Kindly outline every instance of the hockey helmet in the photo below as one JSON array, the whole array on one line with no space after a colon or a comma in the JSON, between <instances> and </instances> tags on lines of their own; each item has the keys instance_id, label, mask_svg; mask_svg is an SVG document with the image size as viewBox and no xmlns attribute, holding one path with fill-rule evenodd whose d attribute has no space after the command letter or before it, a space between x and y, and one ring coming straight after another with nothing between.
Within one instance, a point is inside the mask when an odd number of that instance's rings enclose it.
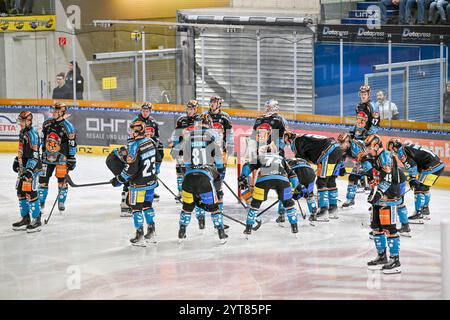
<instances>
[{"instance_id":1,"label":"hockey helmet","mask_svg":"<svg viewBox=\"0 0 450 320\"><path fill-rule=\"evenodd\" d=\"M63 103L57 102L53 105L52 109L55 110L59 110L63 112L64 114L67 110L67 106Z\"/></svg>"},{"instance_id":2,"label":"hockey helmet","mask_svg":"<svg viewBox=\"0 0 450 320\"><path fill-rule=\"evenodd\" d=\"M146 109L151 111L153 108L153 104L150 102L143 102L145 103L141 106L141 110L142 110Z\"/></svg>"},{"instance_id":3,"label":"hockey helmet","mask_svg":"<svg viewBox=\"0 0 450 320\"><path fill-rule=\"evenodd\" d=\"M209 128L212 128L213 123L212 119L210 115L206 113L202 113L198 118L198 121L201 126Z\"/></svg>"},{"instance_id":4,"label":"hockey helmet","mask_svg":"<svg viewBox=\"0 0 450 320\"><path fill-rule=\"evenodd\" d=\"M371 134L366 138L364 142L366 147L369 149L373 148L376 146L378 146L380 148L382 148L382 141L379 135L375 134Z\"/></svg>"},{"instance_id":5,"label":"hockey helmet","mask_svg":"<svg viewBox=\"0 0 450 320\"><path fill-rule=\"evenodd\" d=\"M270 99L266 101L265 106L265 110L267 115L269 115L274 114L279 112L279 104L277 100L273 99Z\"/></svg>"},{"instance_id":6,"label":"hockey helmet","mask_svg":"<svg viewBox=\"0 0 450 320\"><path fill-rule=\"evenodd\" d=\"M345 142L351 138L349 133L345 132L341 132L338 137L338 142L341 144Z\"/></svg>"},{"instance_id":7,"label":"hockey helmet","mask_svg":"<svg viewBox=\"0 0 450 320\"><path fill-rule=\"evenodd\" d=\"M387 144L387 149L392 152L396 152L402 145L402 144L399 138L395 137L394 138L390 138ZM397 150L393 149L396 148Z\"/></svg>"},{"instance_id":8,"label":"hockey helmet","mask_svg":"<svg viewBox=\"0 0 450 320\"><path fill-rule=\"evenodd\" d=\"M146 125L143 121L139 120L138 120L131 122L129 127L130 129L130 134L132 138L142 137L145 136L146 130Z\"/></svg>"},{"instance_id":9,"label":"hockey helmet","mask_svg":"<svg viewBox=\"0 0 450 320\"><path fill-rule=\"evenodd\" d=\"M371 92L371 88L370 86L365 84L366 85L362 85L359 90L360 93L366 92L370 94Z\"/></svg>"},{"instance_id":10,"label":"hockey helmet","mask_svg":"<svg viewBox=\"0 0 450 320\"><path fill-rule=\"evenodd\" d=\"M33 116L31 112L29 111L21 111L18 116L18 122L25 121L27 127L32 125ZM29 121L29 123L26 122Z\"/></svg>"},{"instance_id":11,"label":"hockey helmet","mask_svg":"<svg viewBox=\"0 0 450 320\"><path fill-rule=\"evenodd\" d=\"M186 108L198 108L199 103L198 102L197 100L189 100L186 105Z\"/></svg>"},{"instance_id":12,"label":"hockey helmet","mask_svg":"<svg viewBox=\"0 0 450 320\"><path fill-rule=\"evenodd\" d=\"M292 131L287 130L287 132L286 130L283 136L283 138L285 142L290 144L295 139L297 135Z\"/></svg>"},{"instance_id":13,"label":"hockey helmet","mask_svg":"<svg viewBox=\"0 0 450 320\"><path fill-rule=\"evenodd\" d=\"M210 105L215 102L217 101L218 103L218 108L220 108L222 103L224 100L219 96L212 96L210 99L209 104L210 102Z\"/></svg>"}]
</instances>

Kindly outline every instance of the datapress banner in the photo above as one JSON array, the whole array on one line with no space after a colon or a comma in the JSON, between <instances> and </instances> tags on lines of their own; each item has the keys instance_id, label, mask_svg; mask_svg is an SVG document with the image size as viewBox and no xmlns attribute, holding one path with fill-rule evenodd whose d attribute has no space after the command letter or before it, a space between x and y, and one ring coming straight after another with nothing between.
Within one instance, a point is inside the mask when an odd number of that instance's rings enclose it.
<instances>
[{"instance_id":1,"label":"datapress banner","mask_svg":"<svg viewBox=\"0 0 450 320\"><path fill-rule=\"evenodd\" d=\"M448 27L422 26L380 26L378 29L373 26L359 25L333 25L318 25L317 30L317 41L328 42L339 42L341 38L345 43L360 42L386 43L390 40L394 43L427 44L431 44L450 43L450 36Z\"/></svg>"}]
</instances>

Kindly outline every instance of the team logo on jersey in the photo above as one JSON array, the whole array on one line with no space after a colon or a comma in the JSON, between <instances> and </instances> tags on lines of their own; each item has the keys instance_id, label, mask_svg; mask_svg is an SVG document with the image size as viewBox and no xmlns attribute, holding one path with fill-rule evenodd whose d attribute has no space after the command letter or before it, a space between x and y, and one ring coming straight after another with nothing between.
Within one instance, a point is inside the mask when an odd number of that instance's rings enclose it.
<instances>
[{"instance_id":1,"label":"team logo on jersey","mask_svg":"<svg viewBox=\"0 0 450 320\"><path fill-rule=\"evenodd\" d=\"M53 133L50 133L46 140L46 150L47 150L51 153L55 153L60 151L61 147L61 140L59 136L55 133L51 132Z\"/></svg>"}]
</instances>

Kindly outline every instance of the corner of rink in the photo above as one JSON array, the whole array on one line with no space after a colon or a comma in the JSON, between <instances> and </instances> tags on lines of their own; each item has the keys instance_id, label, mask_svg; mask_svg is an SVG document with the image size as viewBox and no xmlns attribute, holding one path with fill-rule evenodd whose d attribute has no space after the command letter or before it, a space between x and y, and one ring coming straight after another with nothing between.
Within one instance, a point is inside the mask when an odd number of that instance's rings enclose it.
<instances>
[{"instance_id":1,"label":"corner of rink","mask_svg":"<svg viewBox=\"0 0 450 320\"><path fill-rule=\"evenodd\" d=\"M18 203L15 189L16 175L11 169L14 154L0 154L0 202L3 213L0 218L0 299L246 299L438 299L441 286L439 223L447 214L446 203L449 192L434 188L430 207L432 219L423 225L411 225L412 238L401 238L401 252L402 274L388 275L367 270L366 263L376 256L373 241L368 239L370 214L364 193L357 194L355 207L339 211L339 219L311 226L299 216L300 222L298 238L293 238L289 227L279 227L275 222L277 214L274 208L262 216L262 227L247 240L243 239L243 226L225 218L224 222L230 226L226 245L220 245L209 215L206 221L206 229L201 232L194 214L187 231L187 237L181 246L177 240L180 206L164 188L158 187L156 191L162 199L155 204L157 243L141 248L129 246L129 239L134 236L133 218L120 218L120 189L108 185L70 189L64 214L54 212L51 220L39 233L29 234L12 231L11 224L19 219ZM113 177L104 163L105 157L80 155L72 178L78 184L107 181ZM224 212L236 220L245 221L246 213L225 189ZM172 190L176 190L175 162L163 162L160 177ZM56 181L52 179L45 215L48 215L51 204L56 195ZM338 180L340 202L345 201L346 181ZM412 193L407 193L406 203L411 216L414 206ZM236 169L229 168L226 180L231 184L236 178ZM263 208L275 200L272 193ZM305 213L308 209L302 199L301 205Z\"/></svg>"}]
</instances>

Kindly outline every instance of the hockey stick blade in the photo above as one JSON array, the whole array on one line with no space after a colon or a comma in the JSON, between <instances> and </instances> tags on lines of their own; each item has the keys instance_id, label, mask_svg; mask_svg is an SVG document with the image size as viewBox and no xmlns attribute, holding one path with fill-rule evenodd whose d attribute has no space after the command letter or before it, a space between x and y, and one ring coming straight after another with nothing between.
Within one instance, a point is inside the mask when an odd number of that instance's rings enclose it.
<instances>
[{"instance_id":1,"label":"hockey stick blade","mask_svg":"<svg viewBox=\"0 0 450 320\"><path fill-rule=\"evenodd\" d=\"M44 224L47 225L51 217L53 212L59 196L58 194L54 202L51 210L49 215L47 219L44 219Z\"/></svg>"}]
</instances>

